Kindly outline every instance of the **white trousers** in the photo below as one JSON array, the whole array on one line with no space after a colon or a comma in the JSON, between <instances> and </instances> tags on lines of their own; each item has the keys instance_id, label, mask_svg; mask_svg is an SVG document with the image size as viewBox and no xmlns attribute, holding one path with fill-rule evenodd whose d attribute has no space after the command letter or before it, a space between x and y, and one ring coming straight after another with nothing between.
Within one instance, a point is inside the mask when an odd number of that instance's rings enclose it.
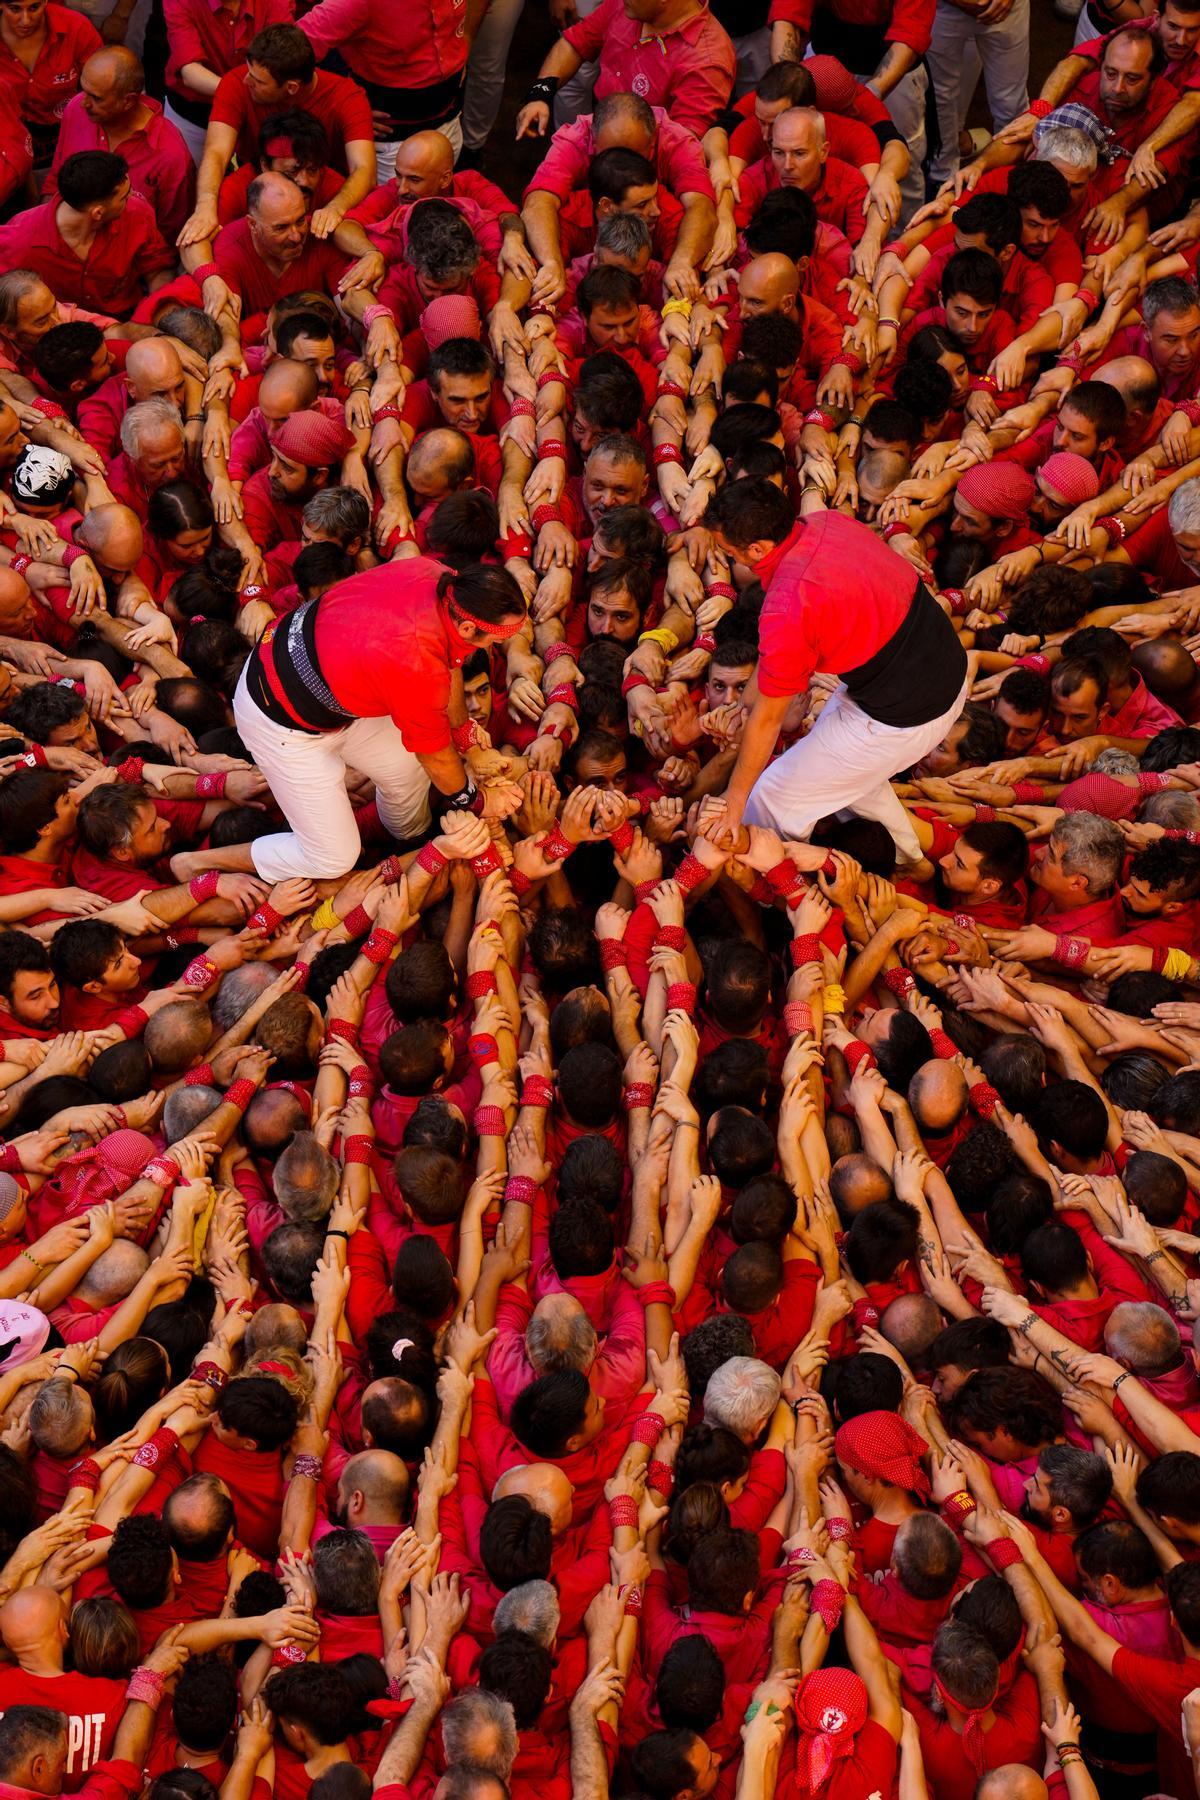
<instances>
[{"instance_id":1,"label":"white trousers","mask_svg":"<svg viewBox=\"0 0 1200 1800\"><path fill-rule=\"evenodd\" d=\"M164 118L178 129L193 160L198 167L202 159L206 135L205 128L192 122L175 111L168 98L164 102Z\"/></svg>"},{"instance_id":2,"label":"white trousers","mask_svg":"<svg viewBox=\"0 0 1200 1800\"><path fill-rule=\"evenodd\" d=\"M893 837L902 861L915 862L921 855L919 842L903 807L890 785L892 776L916 763L943 739L966 703L966 683L952 705L942 716L919 726L904 728L882 724L864 713L841 684L823 708L812 731L766 769L752 790L745 811L745 823L773 827L785 840L805 840L818 820L844 809L883 824Z\"/></svg>"},{"instance_id":3,"label":"white trousers","mask_svg":"<svg viewBox=\"0 0 1200 1800\"><path fill-rule=\"evenodd\" d=\"M269 882L291 877L334 878L350 871L361 849L360 835L346 787L346 769L356 769L376 782L376 802L381 822L401 840L423 832L430 820L429 779L415 754L405 749L398 729L389 718L363 719L333 733L311 734L279 726L263 713L248 693L244 672L233 701L236 726L251 760L261 771L292 830L257 840L251 847L256 873Z\"/></svg>"},{"instance_id":4,"label":"white trousers","mask_svg":"<svg viewBox=\"0 0 1200 1800\"><path fill-rule=\"evenodd\" d=\"M982 72L994 132L1026 110L1028 99L1030 0L1017 0L1007 18L995 24L981 24L948 0L939 0L927 60L934 88L942 146L931 166L931 178L937 186L957 173L960 161L958 140Z\"/></svg>"},{"instance_id":5,"label":"white trousers","mask_svg":"<svg viewBox=\"0 0 1200 1800\"><path fill-rule=\"evenodd\" d=\"M469 57L462 113L463 142L469 150L479 150L484 146L495 123L503 94L509 52L525 0L491 0L474 39Z\"/></svg>"}]
</instances>

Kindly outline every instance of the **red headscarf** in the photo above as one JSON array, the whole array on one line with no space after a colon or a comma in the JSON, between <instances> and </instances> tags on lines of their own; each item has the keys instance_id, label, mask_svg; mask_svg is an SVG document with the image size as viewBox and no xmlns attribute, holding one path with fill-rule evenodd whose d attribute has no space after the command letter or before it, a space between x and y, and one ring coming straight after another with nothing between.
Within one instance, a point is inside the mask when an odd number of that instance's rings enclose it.
<instances>
[{"instance_id":1,"label":"red headscarf","mask_svg":"<svg viewBox=\"0 0 1200 1800\"><path fill-rule=\"evenodd\" d=\"M867 1688L859 1676L851 1670L833 1667L819 1669L803 1680L796 1692L794 1705L800 1733L796 1751L796 1783L802 1793L815 1796L826 1782L835 1761L852 1754L856 1737L866 1722L869 1708Z\"/></svg>"},{"instance_id":2,"label":"red headscarf","mask_svg":"<svg viewBox=\"0 0 1200 1800\"><path fill-rule=\"evenodd\" d=\"M97 1144L65 1160L40 1192L39 1200L57 1202L57 1216L72 1217L115 1198L133 1185L155 1153L154 1141L142 1132L124 1128L108 1134Z\"/></svg>"},{"instance_id":3,"label":"red headscarf","mask_svg":"<svg viewBox=\"0 0 1200 1800\"><path fill-rule=\"evenodd\" d=\"M995 1703L999 1690L999 1680L991 1696L984 1705L969 1710L948 1691L934 1670L932 1678L934 1687L948 1709L952 1707L964 1714L964 1726L962 1734L963 1749L976 1775L981 1777L986 1768L986 1743L981 1721Z\"/></svg>"},{"instance_id":4,"label":"red headscarf","mask_svg":"<svg viewBox=\"0 0 1200 1800\"><path fill-rule=\"evenodd\" d=\"M855 1417L840 1427L834 1440L837 1459L867 1477L883 1480L924 1500L930 1497L930 1482L921 1461L926 1449L925 1442L905 1420L886 1411L873 1411Z\"/></svg>"}]
</instances>

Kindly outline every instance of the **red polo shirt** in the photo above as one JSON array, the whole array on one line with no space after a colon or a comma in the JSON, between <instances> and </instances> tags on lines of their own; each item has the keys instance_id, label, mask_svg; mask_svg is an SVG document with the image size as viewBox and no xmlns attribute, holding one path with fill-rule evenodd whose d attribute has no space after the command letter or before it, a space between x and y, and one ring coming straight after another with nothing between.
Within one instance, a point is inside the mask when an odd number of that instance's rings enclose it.
<instances>
[{"instance_id":1,"label":"red polo shirt","mask_svg":"<svg viewBox=\"0 0 1200 1800\"><path fill-rule=\"evenodd\" d=\"M1030 329L1053 302L1056 282L1044 263L1034 262L1018 248L1005 267L999 306L1015 320L1018 333ZM938 304L943 270L954 253L953 226L949 225L926 242L925 248L931 251L930 259L916 279L905 302L905 310L916 312Z\"/></svg>"},{"instance_id":2,"label":"red polo shirt","mask_svg":"<svg viewBox=\"0 0 1200 1800\"><path fill-rule=\"evenodd\" d=\"M317 117L326 129L333 166L344 166L344 146L350 142L375 141L370 103L357 82L318 68L311 94L297 97L293 105ZM264 121L282 110L277 104L261 108L250 95L244 66L225 73L212 99L211 122L229 125L238 132L237 155L244 160L255 160L259 138Z\"/></svg>"},{"instance_id":3,"label":"red polo shirt","mask_svg":"<svg viewBox=\"0 0 1200 1800\"><path fill-rule=\"evenodd\" d=\"M916 586L916 574L864 525L827 511L799 524L755 571L767 593L760 620L760 658L757 675L760 692L775 697L802 693L817 668L839 675L868 661L894 636L908 612ZM855 606L846 606L846 570L855 570Z\"/></svg>"},{"instance_id":4,"label":"red polo shirt","mask_svg":"<svg viewBox=\"0 0 1200 1800\"><path fill-rule=\"evenodd\" d=\"M448 80L464 68L468 51L466 32L466 0L405 0L404 4L375 4L373 0L322 0L298 22L321 61L336 45L350 71L369 84L402 88L425 88Z\"/></svg>"},{"instance_id":5,"label":"red polo shirt","mask_svg":"<svg viewBox=\"0 0 1200 1800\"><path fill-rule=\"evenodd\" d=\"M117 151L127 162L133 194L149 204L164 238L173 244L194 202L196 167L177 127L164 119L160 103L142 95L143 103L152 114L143 128L121 142ZM87 115L82 94L78 94L66 105L51 170L43 191L45 199L57 196L57 172L66 157L84 151L110 151L109 135Z\"/></svg>"},{"instance_id":6,"label":"red polo shirt","mask_svg":"<svg viewBox=\"0 0 1200 1800\"><path fill-rule=\"evenodd\" d=\"M0 1711L19 1705L49 1707L67 1714L67 1759L63 1789L68 1794L78 1793L91 1769L108 1756L126 1704L125 1681L65 1672L57 1676L32 1674L11 1665L0 1672Z\"/></svg>"},{"instance_id":7,"label":"red polo shirt","mask_svg":"<svg viewBox=\"0 0 1200 1800\"><path fill-rule=\"evenodd\" d=\"M32 69L28 69L0 42L0 84L26 124L47 132L61 118L67 103L78 90L81 65L103 44L96 27L76 10L51 2L45 10L47 36Z\"/></svg>"},{"instance_id":8,"label":"red polo shirt","mask_svg":"<svg viewBox=\"0 0 1200 1800\"><path fill-rule=\"evenodd\" d=\"M175 266L175 255L159 233L152 208L143 200L132 194L122 214L102 228L82 261L62 237L55 218L59 201L51 200L19 213L0 228L0 267L31 269L40 276L59 299L101 309L115 316L128 315L142 297L150 278Z\"/></svg>"},{"instance_id":9,"label":"red polo shirt","mask_svg":"<svg viewBox=\"0 0 1200 1800\"><path fill-rule=\"evenodd\" d=\"M295 0L239 0L232 14L216 0L162 0L169 46L166 86L195 100L200 97L187 88L181 77L181 69L191 62L200 64L218 76L243 69L246 49L254 36L269 25L294 21Z\"/></svg>"},{"instance_id":10,"label":"red polo shirt","mask_svg":"<svg viewBox=\"0 0 1200 1800\"><path fill-rule=\"evenodd\" d=\"M806 37L810 35L815 12L823 12L841 24L857 30L871 30L880 34L886 43L899 42L908 45L922 55L928 50L931 40L936 0L772 0L770 22L793 22Z\"/></svg>"},{"instance_id":11,"label":"red polo shirt","mask_svg":"<svg viewBox=\"0 0 1200 1800\"><path fill-rule=\"evenodd\" d=\"M567 29L563 39L586 61L600 61L600 71L594 90L596 100L620 92L634 92L652 105L668 105L674 122L701 135L712 126L731 95L737 61L731 38L706 7L661 37L648 32L642 20L627 17L621 0L604 0L592 14Z\"/></svg>"},{"instance_id":12,"label":"red polo shirt","mask_svg":"<svg viewBox=\"0 0 1200 1800\"><path fill-rule=\"evenodd\" d=\"M308 237L298 258L277 275L268 267L254 246L249 219L241 218L221 230L215 239L213 253L218 270L229 286L243 300L243 316L268 312L277 300L292 294L313 291L323 291L332 296L342 275L348 266L348 260L329 239L323 240Z\"/></svg>"}]
</instances>

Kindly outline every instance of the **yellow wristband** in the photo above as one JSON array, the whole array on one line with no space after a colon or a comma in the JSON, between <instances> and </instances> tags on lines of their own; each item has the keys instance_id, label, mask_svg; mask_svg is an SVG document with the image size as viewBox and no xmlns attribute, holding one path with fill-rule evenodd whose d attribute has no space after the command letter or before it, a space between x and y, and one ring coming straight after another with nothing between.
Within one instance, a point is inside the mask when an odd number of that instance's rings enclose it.
<instances>
[{"instance_id":1,"label":"yellow wristband","mask_svg":"<svg viewBox=\"0 0 1200 1800\"><path fill-rule=\"evenodd\" d=\"M1190 974L1193 964L1193 957L1183 949L1172 948L1167 951L1163 967L1163 975L1170 981L1185 981Z\"/></svg>"},{"instance_id":2,"label":"yellow wristband","mask_svg":"<svg viewBox=\"0 0 1200 1800\"><path fill-rule=\"evenodd\" d=\"M844 990L840 984L832 983L824 988L822 998L823 1009L826 1014L833 1015L841 1015L845 1012L846 998Z\"/></svg>"},{"instance_id":3,"label":"yellow wristband","mask_svg":"<svg viewBox=\"0 0 1200 1800\"><path fill-rule=\"evenodd\" d=\"M638 640L639 644L650 640L661 646L666 655L670 655L677 649L680 640L677 634L670 628L661 627L642 632Z\"/></svg>"},{"instance_id":4,"label":"yellow wristband","mask_svg":"<svg viewBox=\"0 0 1200 1800\"><path fill-rule=\"evenodd\" d=\"M340 921L334 908L332 899L328 898L313 912L311 922L314 930L330 929L336 926Z\"/></svg>"},{"instance_id":5,"label":"yellow wristband","mask_svg":"<svg viewBox=\"0 0 1200 1800\"><path fill-rule=\"evenodd\" d=\"M660 316L664 318L676 313L686 319L690 319L692 311L692 302L686 299L677 297L672 297L665 301L660 310Z\"/></svg>"}]
</instances>

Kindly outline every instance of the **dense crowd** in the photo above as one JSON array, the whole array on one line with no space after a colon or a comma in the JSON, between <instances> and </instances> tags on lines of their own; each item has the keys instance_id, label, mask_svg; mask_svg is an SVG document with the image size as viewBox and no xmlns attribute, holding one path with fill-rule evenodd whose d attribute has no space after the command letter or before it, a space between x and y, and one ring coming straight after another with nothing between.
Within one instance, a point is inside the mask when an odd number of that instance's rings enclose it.
<instances>
[{"instance_id":1,"label":"dense crowd","mask_svg":"<svg viewBox=\"0 0 1200 1800\"><path fill-rule=\"evenodd\" d=\"M522 102L508 67L522 0L0 0L0 1800L1119 1800L1200 1796L1200 586L1200 0L1087 0L1068 53L1029 100L1029 0L549 0L558 36ZM966 129L981 73L993 130ZM508 88L518 144L495 127Z\"/></svg>"}]
</instances>

